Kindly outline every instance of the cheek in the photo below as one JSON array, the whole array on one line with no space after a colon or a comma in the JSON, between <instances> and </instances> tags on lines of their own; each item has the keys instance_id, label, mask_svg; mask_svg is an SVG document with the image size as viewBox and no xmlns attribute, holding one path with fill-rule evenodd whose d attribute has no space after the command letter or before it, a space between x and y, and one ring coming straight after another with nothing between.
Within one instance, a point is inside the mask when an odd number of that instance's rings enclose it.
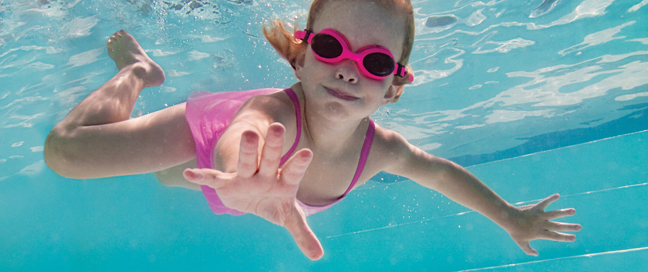
<instances>
[{"instance_id":1,"label":"cheek","mask_svg":"<svg viewBox=\"0 0 648 272\"><path fill-rule=\"evenodd\" d=\"M368 78L367 79L367 85L374 89L378 89L382 91L383 93L387 91L391 85L392 79L393 76L380 80L372 80Z\"/></svg>"},{"instance_id":2,"label":"cheek","mask_svg":"<svg viewBox=\"0 0 648 272\"><path fill-rule=\"evenodd\" d=\"M322 65L324 64L319 61L313 55L310 51L307 51L307 52L304 58L303 68L307 75L304 75L310 78L315 77L316 77L324 71Z\"/></svg>"},{"instance_id":3,"label":"cheek","mask_svg":"<svg viewBox=\"0 0 648 272\"><path fill-rule=\"evenodd\" d=\"M382 103L383 99L387 94L392 86L391 81L392 83L392 77L388 77L388 78L378 81L372 81L369 85L370 88L374 90L376 92L374 96L378 102Z\"/></svg>"}]
</instances>

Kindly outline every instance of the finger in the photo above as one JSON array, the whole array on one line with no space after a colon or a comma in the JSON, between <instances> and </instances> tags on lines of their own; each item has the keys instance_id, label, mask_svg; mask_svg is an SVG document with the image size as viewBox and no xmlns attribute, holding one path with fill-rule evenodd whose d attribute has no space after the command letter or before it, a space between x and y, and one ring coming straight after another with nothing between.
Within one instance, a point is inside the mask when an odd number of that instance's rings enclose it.
<instances>
[{"instance_id":1,"label":"finger","mask_svg":"<svg viewBox=\"0 0 648 272\"><path fill-rule=\"evenodd\" d=\"M550 231L545 231L543 237L540 238L542 239L566 242L572 242L576 240L576 236L571 234L567 234Z\"/></svg>"},{"instance_id":2,"label":"finger","mask_svg":"<svg viewBox=\"0 0 648 272\"><path fill-rule=\"evenodd\" d=\"M308 225L305 217L303 213L295 212L292 215L290 220L286 222L286 226L287 230L291 233L296 242L298 246L306 256L312 260L317 260L321 258L324 254L323 249L319 241L313 232Z\"/></svg>"},{"instance_id":3,"label":"finger","mask_svg":"<svg viewBox=\"0 0 648 272\"><path fill-rule=\"evenodd\" d=\"M237 168L237 174L241 177L246 178L250 178L256 173L258 164L258 150L259 136L254 132L250 131L246 131L242 134L241 138L239 154L239 160Z\"/></svg>"},{"instance_id":4,"label":"finger","mask_svg":"<svg viewBox=\"0 0 648 272\"><path fill-rule=\"evenodd\" d=\"M559 194L556 194L552 195L543 200L536 205L537 208L543 210L550 204L556 200L560 198Z\"/></svg>"},{"instance_id":5,"label":"finger","mask_svg":"<svg viewBox=\"0 0 648 272\"><path fill-rule=\"evenodd\" d=\"M575 209L571 208L567 209L564 209L546 212L544 214L543 218L547 220L549 220L553 219L567 216L571 216L575 214Z\"/></svg>"},{"instance_id":6,"label":"finger","mask_svg":"<svg viewBox=\"0 0 648 272\"><path fill-rule=\"evenodd\" d=\"M530 246L528 242L517 242L518 245L527 255L538 256L538 252L532 248Z\"/></svg>"},{"instance_id":7,"label":"finger","mask_svg":"<svg viewBox=\"0 0 648 272\"><path fill-rule=\"evenodd\" d=\"M183 173L184 178L193 183L201 185L205 185L211 187L215 189L223 187L225 184L227 179L223 175L223 173L217 170L211 169L185 169Z\"/></svg>"},{"instance_id":8,"label":"finger","mask_svg":"<svg viewBox=\"0 0 648 272\"><path fill-rule=\"evenodd\" d=\"M285 129L282 124L277 123L273 123L269 128L266 136L265 143L263 147L259 169L259 174L265 177L271 177L276 178L280 163L283 146L284 137L285 133Z\"/></svg>"},{"instance_id":9,"label":"finger","mask_svg":"<svg viewBox=\"0 0 648 272\"><path fill-rule=\"evenodd\" d=\"M554 222L549 222L549 225L547 226L547 230L558 231L580 231L581 229L581 225L577 224L568 223Z\"/></svg>"},{"instance_id":10,"label":"finger","mask_svg":"<svg viewBox=\"0 0 648 272\"><path fill-rule=\"evenodd\" d=\"M308 149L302 149L292 156L284 166L281 170L280 175L280 179L284 184L293 185L298 185L303 177L313 157L313 153Z\"/></svg>"}]
</instances>

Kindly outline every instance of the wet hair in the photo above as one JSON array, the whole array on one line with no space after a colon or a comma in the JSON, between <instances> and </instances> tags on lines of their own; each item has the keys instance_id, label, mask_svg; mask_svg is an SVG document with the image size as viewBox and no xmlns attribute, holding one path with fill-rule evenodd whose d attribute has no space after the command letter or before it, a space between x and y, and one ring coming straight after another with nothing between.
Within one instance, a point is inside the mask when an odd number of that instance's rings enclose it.
<instances>
[{"instance_id":1,"label":"wet hair","mask_svg":"<svg viewBox=\"0 0 648 272\"><path fill-rule=\"evenodd\" d=\"M413 9L410 0L314 0L310 8L306 28L311 30L313 25L323 10L327 3L337 1L361 1L372 2L393 14L402 14L405 20L403 48L400 59L396 61L406 66L408 73L413 74L411 67L408 64L411 51L413 46L415 31ZM296 69L296 63L303 63L303 59L305 55L307 44L295 39L294 34L298 29L293 29L293 32L289 31L282 21L274 20L272 26L263 28L263 34L269 42L276 50L278 54L289 62L293 69ZM396 102L403 93L405 84L409 84L407 77L401 77L395 76L392 84L398 86L397 96L391 102Z\"/></svg>"}]
</instances>

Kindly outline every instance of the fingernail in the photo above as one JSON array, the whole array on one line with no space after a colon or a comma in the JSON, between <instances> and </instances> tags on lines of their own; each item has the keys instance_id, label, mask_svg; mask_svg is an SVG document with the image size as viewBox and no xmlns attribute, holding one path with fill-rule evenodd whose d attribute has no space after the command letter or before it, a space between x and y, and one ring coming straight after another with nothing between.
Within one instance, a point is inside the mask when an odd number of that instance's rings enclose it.
<instances>
[{"instance_id":1,"label":"fingernail","mask_svg":"<svg viewBox=\"0 0 648 272\"><path fill-rule=\"evenodd\" d=\"M186 173L188 178L194 180L199 180L203 179L203 175L199 173L197 173L191 170L188 170L184 173Z\"/></svg>"},{"instance_id":2,"label":"fingernail","mask_svg":"<svg viewBox=\"0 0 648 272\"><path fill-rule=\"evenodd\" d=\"M281 126L271 126L269 129L273 135L273 136L278 137L283 133L283 127Z\"/></svg>"}]
</instances>

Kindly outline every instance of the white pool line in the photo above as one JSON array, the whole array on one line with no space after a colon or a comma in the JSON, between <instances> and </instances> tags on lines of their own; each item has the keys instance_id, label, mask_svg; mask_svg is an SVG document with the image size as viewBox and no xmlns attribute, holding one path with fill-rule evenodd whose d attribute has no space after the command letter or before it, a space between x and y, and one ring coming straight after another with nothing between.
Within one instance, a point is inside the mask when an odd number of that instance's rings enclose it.
<instances>
[{"instance_id":1,"label":"white pool line","mask_svg":"<svg viewBox=\"0 0 648 272\"><path fill-rule=\"evenodd\" d=\"M479 271L486 270L492 270L501 268L505 268L530 264L549 262L553 261L562 260L581 258L589 258L602 255L606 255L623 253L646 250L648 249L648 247L639 247L641 248L636 248L620 250L602 252L573 256L562 257L542 260L526 262L496 266L464 270L457 271L459 272Z\"/></svg>"}]
</instances>

